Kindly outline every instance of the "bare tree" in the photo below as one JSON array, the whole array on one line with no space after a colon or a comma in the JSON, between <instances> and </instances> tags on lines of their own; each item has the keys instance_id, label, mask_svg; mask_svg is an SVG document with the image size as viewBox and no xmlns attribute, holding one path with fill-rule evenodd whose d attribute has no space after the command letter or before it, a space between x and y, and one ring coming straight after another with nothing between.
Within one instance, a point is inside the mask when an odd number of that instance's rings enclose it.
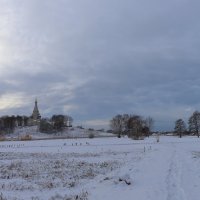
<instances>
[{"instance_id":1,"label":"bare tree","mask_svg":"<svg viewBox=\"0 0 200 200\"><path fill-rule=\"evenodd\" d=\"M154 123L154 122L153 118L149 116L149 118L148 116L145 120L145 124L148 129L148 136L147 134L148 138L151 133L153 129Z\"/></svg>"},{"instance_id":2,"label":"bare tree","mask_svg":"<svg viewBox=\"0 0 200 200\"><path fill-rule=\"evenodd\" d=\"M138 115L134 115L125 114L121 115L117 115L110 121L110 125L114 133L118 135L118 137L121 137L121 134L127 135L135 139L139 139L144 136L149 136L150 129L153 127L153 119L149 117L148 120L144 120L143 117L142 117Z\"/></svg>"},{"instance_id":3,"label":"bare tree","mask_svg":"<svg viewBox=\"0 0 200 200\"><path fill-rule=\"evenodd\" d=\"M143 129L145 124L144 121L141 116L137 115L134 115L130 116L130 117L128 121L129 137L133 137L135 139L139 139L142 135L143 137Z\"/></svg>"},{"instance_id":4,"label":"bare tree","mask_svg":"<svg viewBox=\"0 0 200 200\"><path fill-rule=\"evenodd\" d=\"M72 127L73 119L72 117L68 115L64 115L64 123L66 127Z\"/></svg>"},{"instance_id":5,"label":"bare tree","mask_svg":"<svg viewBox=\"0 0 200 200\"><path fill-rule=\"evenodd\" d=\"M175 133L179 135L180 139L182 136L182 135L186 130L186 126L185 122L181 119L177 119L179 120L176 120L175 124L175 128L174 129Z\"/></svg>"},{"instance_id":6,"label":"bare tree","mask_svg":"<svg viewBox=\"0 0 200 200\"><path fill-rule=\"evenodd\" d=\"M128 122L130 118L130 115L126 114L123 114L122 116L123 120L122 118L123 122L122 129L122 134L126 135L128 131Z\"/></svg>"},{"instance_id":7,"label":"bare tree","mask_svg":"<svg viewBox=\"0 0 200 200\"><path fill-rule=\"evenodd\" d=\"M190 133L193 133L199 137L200 125L200 113L199 111L195 111L189 119L188 123L189 125L189 129Z\"/></svg>"},{"instance_id":8,"label":"bare tree","mask_svg":"<svg viewBox=\"0 0 200 200\"><path fill-rule=\"evenodd\" d=\"M118 135L118 137L121 137L122 132L123 128L123 116L121 115L117 115L114 117L113 118L110 122L110 125L113 130L114 133Z\"/></svg>"},{"instance_id":9,"label":"bare tree","mask_svg":"<svg viewBox=\"0 0 200 200\"><path fill-rule=\"evenodd\" d=\"M51 117L51 121L53 126L53 129L57 131L58 133L58 131L62 131L65 125L64 121L65 123L64 116L65 115L60 115L62 114L58 115L54 115Z\"/></svg>"}]
</instances>

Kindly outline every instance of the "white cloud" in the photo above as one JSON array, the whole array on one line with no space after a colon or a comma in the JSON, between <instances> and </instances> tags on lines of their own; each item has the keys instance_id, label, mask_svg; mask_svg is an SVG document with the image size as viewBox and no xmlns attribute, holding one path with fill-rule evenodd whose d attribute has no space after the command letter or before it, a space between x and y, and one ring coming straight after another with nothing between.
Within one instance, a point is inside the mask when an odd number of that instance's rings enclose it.
<instances>
[{"instance_id":1,"label":"white cloud","mask_svg":"<svg viewBox=\"0 0 200 200\"><path fill-rule=\"evenodd\" d=\"M64 113L74 112L72 111L77 110L80 108L76 105L71 104L69 105L64 105Z\"/></svg>"},{"instance_id":2,"label":"white cloud","mask_svg":"<svg viewBox=\"0 0 200 200\"><path fill-rule=\"evenodd\" d=\"M0 110L7 110L15 108L19 108L28 104L26 97L25 99L25 94L21 93L22 92L18 92L16 93L10 93L4 94L1 96L0 97Z\"/></svg>"}]
</instances>

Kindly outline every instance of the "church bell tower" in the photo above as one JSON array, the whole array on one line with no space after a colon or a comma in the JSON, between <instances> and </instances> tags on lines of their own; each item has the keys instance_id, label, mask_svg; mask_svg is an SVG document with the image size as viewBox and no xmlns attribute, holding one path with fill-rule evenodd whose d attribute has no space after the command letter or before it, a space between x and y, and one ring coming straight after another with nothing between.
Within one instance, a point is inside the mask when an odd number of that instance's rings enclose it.
<instances>
[{"instance_id":1,"label":"church bell tower","mask_svg":"<svg viewBox=\"0 0 200 200\"><path fill-rule=\"evenodd\" d=\"M29 119L28 122L29 125L32 126L38 125L40 123L41 117L38 107L38 103L36 98L35 100L35 103L34 108L32 114Z\"/></svg>"},{"instance_id":2,"label":"church bell tower","mask_svg":"<svg viewBox=\"0 0 200 200\"><path fill-rule=\"evenodd\" d=\"M35 104L32 115L33 120L36 120L41 119L41 115L40 115L37 103L37 98L35 101Z\"/></svg>"}]
</instances>

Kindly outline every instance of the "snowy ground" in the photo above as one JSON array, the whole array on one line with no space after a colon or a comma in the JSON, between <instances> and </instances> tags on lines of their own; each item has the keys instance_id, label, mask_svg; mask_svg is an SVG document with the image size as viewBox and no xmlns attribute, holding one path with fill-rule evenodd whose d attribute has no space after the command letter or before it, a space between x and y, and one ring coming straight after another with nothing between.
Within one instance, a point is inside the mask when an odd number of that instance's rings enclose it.
<instances>
[{"instance_id":1,"label":"snowy ground","mask_svg":"<svg viewBox=\"0 0 200 200\"><path fill-rule=\"evenodd\" d=\"M84 139L52 140L20 142L0 142L0 199L15 200L63 200L77 199L88 200L128 200L133 199L138 200L199 200L200 192L200 139L193 137L185 137L181 139L176 137L162 136L158 144L153 136L141 141L136 141L125 138L106 138Z\"/></svg>"}]
</instances>

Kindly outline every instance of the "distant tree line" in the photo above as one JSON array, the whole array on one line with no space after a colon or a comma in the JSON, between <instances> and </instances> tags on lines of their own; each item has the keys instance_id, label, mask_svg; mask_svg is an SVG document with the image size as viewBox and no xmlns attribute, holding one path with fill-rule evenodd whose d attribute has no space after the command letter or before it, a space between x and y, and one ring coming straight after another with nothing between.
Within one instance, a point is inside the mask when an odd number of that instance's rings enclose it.
<instances>
[{"instance_id":1,"label":"distant tree line","mask_svg":"<svg viewBox=\"0 0 200 200\"><path fill-rule=\"evenodd\" d=\"M53 115L50 119L46 118L41 120L39 124L39 130L44 133L49 133L61 131L65 128L67 127L71 127L72 125L73 119L71 116L65 115ZM11 115L13 116L4 116L0 118L0 134L4 134L11 133L15 130L16 127L24 127L29 126L28 121L30 117L25 116L21 116L17 115L18 116Z\"/></svg>"},{"instance_id":2,"label":"distant tree line","mask_svg":"<svg viewBox=\"0 0 200 200\"><path fill-rule=\"evenodd\" d=\"M53 133L63 131L66 127L70 127L72 126L73 118L71 116L65 115L53 115L50 119L46 118L45 119L41 119L39 127L40 132L47 133Z\"/></svg>"},{"instance_id":3,"label":"distant tree line","mask_svg":"<svg viewBox=\"0 0 200 200\"><path fill-rule=\"evenodd\" d=\"M136 139L138 139L149 136L152 132L152 127L153 129L154 122L153 118L150 117L144 118L143 117L139 115L123 114L119 114L117 115L111 119L110 124L112 130L115 135L116 133L118 137L121 137L122 135L126 135L129 137Z\"/></svg>"},{"instance_id":4,"label":"distant tree line","mask_svg":"<svg viewBox=\"0 0 200 200\"><path fill-rule=\"evenodd\" d=\"M29 117L25 116L21 116L17 115L18 116L11 115L13 116L4 116L0 118L0 129L1 133L9 133L14 131L15 127L22 126L28 126L28 121Z\"/></svg>"},{"instance_id":5,"label":"distant tree line","mask_svg":"<svg viewBox=\"0 0 200 200\"><path fill-rule=\"evenodd\" d=\"M115 116L110 120L110 124L111 130L108 131L111 132L115 134L119 137L123 135L127 135L127 136L135 139L139 139L145 137L146 137L152 134L152 130L154 125L154 121L153 118L149 117L145 118L139 115L127 114L119 114ZM175 121L174 132L174 134L180 137L180 138L184 135L195 135L200 138L200 112L196 110L189 118L187 124L186 124L184 120L180 118Z\"/></svg>"},{"instance_id":6,"label":"distant tree line","mask_svg":"<svg viewBox=\"0 0 200 200\"><path fill-rule=\"evenodd\" d=\"M186 124L183 119L179 119L175 121L175 124L174 133L180 137L180 138L184 135L196 135L198 138L200 135L200 113L199 111L195 111L189 118L188 123L188 129L186 125Z\"/></svg>"}]
</instances>

